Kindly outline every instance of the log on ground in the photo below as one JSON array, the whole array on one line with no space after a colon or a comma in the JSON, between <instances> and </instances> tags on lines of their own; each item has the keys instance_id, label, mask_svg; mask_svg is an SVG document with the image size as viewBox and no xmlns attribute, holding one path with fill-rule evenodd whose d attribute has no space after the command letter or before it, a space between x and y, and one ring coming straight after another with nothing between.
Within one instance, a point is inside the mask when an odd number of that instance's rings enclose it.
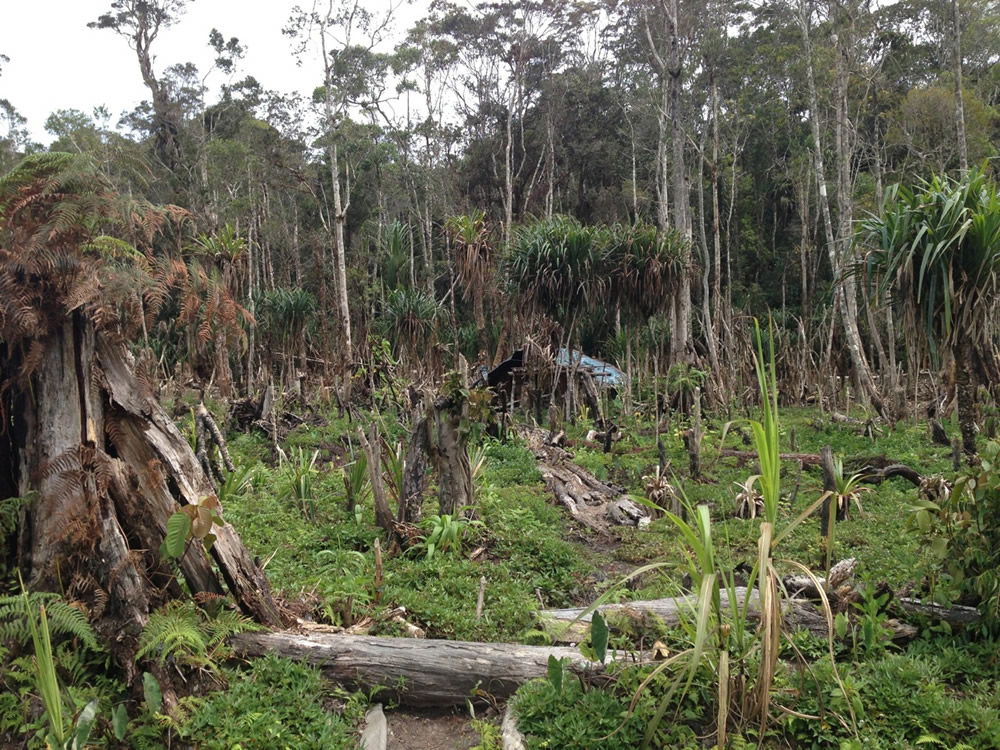
<instances>
[{"instance_id":1,"label":"log on ground","mask_svg":"<svg viewBox=\"0 0 1000 750\"><path fill-rule=\"evenodd\" d=\"M247 632L233 636L232 645L238 656L255 657L271 653L319 667L329 679L353 689L383 688L402 705L421 707L460 705L471 699L477 703L507 699L526 681L547 676L549 656L566 660L569 671L588 679L599 679L604 672L604 665L586 660L576 648L529 646L505 643L482 643L444 640L362 636L323 633Z\"/></svg>"},{"instance_id":2,"label":"log on ground","mask_svg":"<svg viewBox=\"0 0 1000 750\"><path fill-rule=\"evenodd\" d=\"M649 513L630 499L623 489L602 481L572 460L572 454L561 448L552 445L547 431L539 428L522 427L519 431L538 461L538 469L549 491L557 501L565 507L577 522L597 532L607 534L612 525L646 526L650 521Z\"/></svg>"},{"instance_id":3,"label":"log on ground","mask_svg":"<svg viewBox=\"0 0 1000 750\"><path fill-rule=\"evenodd\" d=\"M651 617L669 627L676 627L684 619L694 621L697 596L687 596L601 605L598 609L613 628L620 629L626 622L642 628ZM548 634L558 642L567 643L577 643L583 640L588 633L592 614L582 608L541 610L538 614L538 618ZM806 629L825 638L828 632L825 616L811 603L803 600L787 599L783 601L785 626L795 629ZM744 606L748 592L742 587L736 587L735 592L737 606ZM752 620L760 615L756 605L757 595L755 590L751 595L749 612ZM722 607L726 609L730 606L728 592L722 590L720 594Z\"/></svg>"}]
</instances>

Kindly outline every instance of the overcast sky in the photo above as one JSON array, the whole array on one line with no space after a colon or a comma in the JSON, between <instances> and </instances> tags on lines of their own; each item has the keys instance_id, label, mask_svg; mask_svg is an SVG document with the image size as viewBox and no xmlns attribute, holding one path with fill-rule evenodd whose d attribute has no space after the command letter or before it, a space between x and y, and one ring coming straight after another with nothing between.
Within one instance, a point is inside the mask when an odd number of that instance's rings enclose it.
<instances>
[{"instance_id":1,"label":"overcast sky","mask_svg":"<svg viewBox=\"0 0 1000 750\"><path fill-rule=\"evenodd\" d=\"M44 129L45 119L55 110L73 108L89 113L97 106L105 105L112 114L112 123L150 95L141 80L136 58L124 39L108 30L89 29L87 25L110 7L110 0L0 0L3 16L0 26L0 53L11 58L0 76L0 99L7 98L28 121L34 140L47 144L53 139ZM157 73L174 63L195 62L203 73L211 67L212 54L207 42L210 30L216 27L227 38L237 36L248 50L236 79L252 74L266 89L311 92L320 82L319 64L296 66L289 39L281 33L295 4L311 8L311 0L192 0L180 22L163 32L154 45ZM419 0L399 11L396 25L397 37L423 13L427 0ZM376 12L388 6L387 0L366 0L368 7ZM213 89L225 81L217 72L208 82Z\"/></svg>"}]
</instances>

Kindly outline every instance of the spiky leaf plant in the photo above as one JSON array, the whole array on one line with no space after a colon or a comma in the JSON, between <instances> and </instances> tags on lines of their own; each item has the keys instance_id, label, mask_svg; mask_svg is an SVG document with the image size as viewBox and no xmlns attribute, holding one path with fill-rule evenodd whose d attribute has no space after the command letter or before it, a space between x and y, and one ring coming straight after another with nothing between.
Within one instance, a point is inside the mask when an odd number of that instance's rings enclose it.
<instances>
[{"instance_id":1,"label":"spiky leaf plant","mask_svg":"<svg viewBox=\"0 0 1000 750\"><path fill-rule=\"evenodd\" d=\"M924 333L910 342L912 346L928 349L934 361L940 362L940 352L949 352L956 368L959 416L965 453L972 455L976 452L975 408L977 383L995 382L998 374L992 351L998 298L1000 261L1000 191L995 181L980 169L961 177L935 176L913 188L898 184L888 189L881 210L861 223L856 239L868 248L864 261L870 282L883 299L888 298L901 304L906 324L904 330Z\"/></svg>"}]
</instances>

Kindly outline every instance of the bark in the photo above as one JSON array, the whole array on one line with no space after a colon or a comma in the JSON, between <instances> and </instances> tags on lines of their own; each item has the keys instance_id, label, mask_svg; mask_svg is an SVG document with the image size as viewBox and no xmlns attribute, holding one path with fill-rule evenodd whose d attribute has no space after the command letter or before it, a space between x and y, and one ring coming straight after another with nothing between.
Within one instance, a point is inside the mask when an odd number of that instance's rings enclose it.
<instances>
[{"instance_id":1,"label":"bark","mask_svg":"<svg viewBox=\"0 0 1000 750\"><path fill-rule=\"evenodd\" d=\"M373 422L370 428L370 439L365 434L363 428L359 427L357 431L358 437L367 458L367 464L371 485L376 523L385 533L387 539L392 540L396 539L396 532L393 515L388 503L383 482L382 444L378 434L377 426Z\"/></svg>"},{"instance_id":2,"label":"bark","mask_svg":"<svg viewBox=\"0 0 1000 750\"><path fill-rule=\"evenodd\" d=\"M780 460L797 461L806 465L818 465L821 460L820 454L796 453L780 453ZM719 457L731 457L739 459L742 461L758 460L757 452L728 449L723 449L719 451Z\"/></svg>"},{"instance_id":3,"label":"bark","mask_svg":"<svg viewBox=\"0 0 1000 750\"><path fill-rule=\"evenodd\" d=\"M327 677L353 689L382 688L402 705L419 707L463 705L469 700L479 703L507 699L527 680L546 677L550 656L566 660L570 671L586 679L595 679L604 673L603 665L586 660L576 648L527 646L511 644L363 636L322 633L240 633L232 639L233 650L242 657L254 657L271 653L311 664L321 669Z\"/></svg>"},{"instance_id":4,"label":"bark","mask_svg":"<svg viewBox=\"0 0 1000 750\"><path fill-rule=\"evenodd\" d=\"M963 75L963 62L961 48L961 22L960 9L958 0L951 0L953 41L953 59L955 86L955 116L960 169L963 175L968 171L968 153L964 110Z\"/></svg>"},{"instance_id":5,"label":"bark","mask_svg":"<svg viewBox=\"0 0 1000 750\"><path fill-rule=\"evenodd\" d=\"M76 314L48 337L43 361L26 392L11 401L15 406L4 447L17 465L17 494L35 493L36 501L26 510L19 529L19 563L31 588L66 591L88 605L91 619L130 679L135 676L134 646L149 613L166 599L182 595L170 570L158 557L168 518L180 505L195 504L215 492L189 445L150 393L143 392L124 347L97 336L91 323ZM284 622L264 577L229 524L213 529L218 538L211 553L225 582L245 614L274 627ZM190 591L220 593L224 590L208 556L198 544L192 544L179 564Z\"/></svg>"},{"instance_id":6,"label":"bark","mask_svg":"<svg viewBox=\"0 0 1000 750\"><path fill-rule=\"evenodd\" d=\"M967 457L975 456L977 452L976 439L976 386L973 375L974 354L970 338L966 336L961 338L954 356L955 367L958 417L962 438L962 448Z\"/></svg>"},{"instance_id":7,"label":"bark","mask_svg":"<svg viewBox=\"0 0 1000 750\"><path fill-rule=\"evenodd\" d=\"M642 626L656 622L669 627L675 627L684 622L691 622L695 616L697 595L689 595L680 597L602 605L598 609L613 629L622 630L634 625ZM579 643L588 633L592 614L583 608L568 608L543 610L537 614L547 632L558 642ZM784 618L787 626L796 629L807 629L825 638L827 630L825 617L810 603L803 600L786 599L783 603ZM750 595L749 616L753 619L759 618L758 595L755 589ZM743 587L735 587L735 605L742 608L747 602L747 590ZM727 590L720 590L721 607L727 611L731 606Z\"/></svg>"},{"instance_id":8,"label":"bark","mask_svg":"<svg viewBox=\"0 0 1000 750\"><path fill-rule=\"evenodd\" d=\"M900 597L893 601L906 615L921 617L961 626L976 624L981 618L981 614L976 608L958 605L946 606L905 597Z\"/></svg>"},{"instance_id":9,"label":"bark","mask_svg":"<svg viewBox=\"0 0 1000 750\"><path fill-rule=\"evenodd\" d=\"M412 433L405 460L401 503L398 511L397 520L401 523L417 524L421 521L423 496L427 483L427 473L426 420L420 419Z\"/></svg>"},{"instance_id":10,"label":"bark","mask_svg":"<svg viewBox=\"0 0 1000 750\"><path fill-rule=\"evenodd\" d=\"M426 419L428 455L438 477L439 495L439 514L454 515L461 510L474 505L474 493L471 470L465 438L461 430L461 412L454 403L440 400L431 403Z\"/></svg>"},{"instance_id":11,"label":"bark","mask_svg":"<svg viewBox=\"0 0 1000 750\"><path fill-rule=\"evenodd\" d=\"M538 468L548 489L556 500L565 507L578 523L602 534L609 534L610 525L623 525L644 526L650 521L647 511L631 501L622 489L601 481L588 471L574 463L570 453L551 444L547 431L539 428L520 427L519 432L525 439L539 462Z\"/></svg>"}]
</instances>

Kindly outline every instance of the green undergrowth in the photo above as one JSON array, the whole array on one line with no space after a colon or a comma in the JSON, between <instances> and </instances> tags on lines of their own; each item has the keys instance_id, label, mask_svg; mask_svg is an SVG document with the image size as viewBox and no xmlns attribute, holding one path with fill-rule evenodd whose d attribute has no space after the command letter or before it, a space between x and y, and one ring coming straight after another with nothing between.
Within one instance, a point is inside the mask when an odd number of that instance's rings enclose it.
<instances>
[{"instance_id":1,"label":"green undergrowth","mask_svg":"<svg viewBox=\"0 0 1000 750\"><path fill-rule=\"evenodd\" d=\"M758 471L755 460L718 456L726 420L705 418L701 461L703 478L695 481L689 476L688 457L679 434L688 424L675 418L672 430L661 435L669 462L668 475L690 504L708 503L721 560L732 567L750 561L755 554L760 521L735 518L737 485ZM920 535L908 526L905 506L916 498L915 488L903 479L889 480L862 497L863 514L853 507L850 518L837 524L832 558L857 557L865 573L896 588L911 581L922 564ZM817 453L827 444L842 458L885 458L912 466L922 474L951 473L951 450L929 442L925 425L902 422L891 428L883 426L872 440L863 435L859 426L834 423L815 409L786 407L781 410L780 445L782 452ZM608 453L584 440L587 424L568 428L576 461L601 477L618 483L634 496L645 497L643 479L660 461L652 427L642 423L625 428L625 437ZM652 560L677 561L679 571L684 558L674 526L661 518L642 531L620 530L621 545L614 554L620 561L636 565ZM796 517L822 494L823 485L820 467L799 468L797 462L783 461L782 466L782 498L779 517L784 523ZM817 517L797 527L782 544L782 556L822 570L824 558ZM630 597L646 598L676 594L678 578L667 571L644 577ZM751 452L738 428L746 429L737 418L726 433L725 448Z\"/></svg>"},{"instance_id":2,"label":"green undergrowth","mask_svg":"<svg viewBox=\"0 0 1000 750\"><path fill-rule=\"evenodd\" d=\"M244 670L226 669L229 687L200 698L184 699L183 711L187 714L178 733L183 741L203 750L294 748L298 750L346 750L358 747L356 729L364 715L366 700L362 694L347 694L333 687L322 678L319 670L269 655L253 660Z\"/></svg>"},{"instance_id":3,"label":"green undergrowth","mask_svg":"<svg viewBox=\"0 0 1000 750\"><path fill-rule=\"evenodd\" d=\"M484 450L473 523L463 523L458 544L430 555L426 545L401 553L383 549L381 579L376 572L375 543L379 537L370 496L349 511L343 473L355 453L357 422L330 415L294 429L281 446L289 457L317 455L306 501L287 493L287 469L273 464L271 442L259 434L231 435L230 450L238 466L253 468L247 490L224 499L224 514L265 569L272 586L305 615L343 627L372 616L372 634L406 635L402 624L379 616L393 607L406 607L405 619L435 638L548 644L534 616L541 607L586 606L602 593L620 601L684 593L684 551L675 526L661 518L646 529L615 529L615 539L598 539L570 523L543 486L534 456L520 441L484 439L472 451ZM833 677L825 645L797 635L786 648L774 685L775 719L763 739L750 732L730 739L730 747L859 748L1000 748L997 648L995 642L977 642L925 625L920 638L902 650L880 642L874 650L840 645L836 654L843 689ZM132 745L153 748L166 736L203 748L353 747L365 697L338 693L311 668L270 657L217 673L227 688L183 701L183 716L169 721L130 708ZM627 708L646 672L632 668L602 689L587 687L568 675L558 690L548 679L525 685L515 698L521 726L532 748L630 748L640 746L649 720L672 685L668 670L643 690L632 714ZM691 479L681 433L688 425L677 416L661 437L669 460L668 476L690 504L708 504L719 565L735 569L755 556L760 521L735 518L737 486L757 471L755 458L718 457L724 430L726 448L748 451L738 420L726 430L726 418L705 417L701 479ZM909 585L920 595L932 570L922 536L907 519L916 489L899 479L883 483L861 497L864 510L837 524L833 559L857 556L862 580L896 590ZM781 451L815 453L828 443L840 457L883 457L911 465L923 474L950 474L950 450L930 443L922 424L902 423L866 438L858 425L833 424L816 409L785 408L781 413ZM566 427L575 461L639 499L645 496L644 481L660 460L654 431L649 421L624 419L625 437L608 452L586 441L587 421ZM63 678L76 706L96 697L99 702L99 743L113 746L108 717L126 693L105 655L76 650L68 640L57 645ZM696 673L684 694L673 694L653 746L698 748L713 731L715 674ZM0 678L0 738L31 736L41 725L23 652L7 650ZM821 470L783 461L779 525L785 525L821 496ZM822 572L824 563L817 519L808 519L781 542L781 556ZM648 632L613 635L613 645L624 647L660 639L673 654L688 646L677 632L652 627ZM378 419L391 444L406 439L405 430L388 414ZM653 561L666 566L619 587L625 573ZM428 535L437 509L436 487L429 487L423 508ZM486 580L482 615L475 613L482 579ZM845 723L848 705L855 710L856 726Z\"/></svg>"},{"instance_id":4,"label":"green undergrowth","mask_svg":"<svg viewBox=\"0 0 1000 750\"><path fill-rule=\"evenodd\" d=\"M489 641L522 640L531 628L540 599L547 606L565 606L579 599L585 568L578 550L567 541L567 523L561 511L548 502L532 455L521 445L487 442L485 470L478 488L475 515L478 523L467 528L460 554L441 554L430 557L418 550L396 555L384 554L382 586L375 590L374 542L379 536L370 499L348 513L341 470L322 455L314 482L314 516L308 519L294 503L280 499L281 472L262 463L269 447L260 437L241 435L229 445L238 462L252 462L258 469L250 491L226 503L225 518L234 524L251 550L264 562L272 586L292 597L305 595L320 616L343 626L386 607L405 606L408 620L424 629L430 637ZM350 456L345 441L336 441L329 429L301 428L290 435L289 442L306 451L319 450ZM481 576L487 580L481 618L475 618ZM429 491L424 508L425 517L436 513L437 497ZM373 633L395 634L396 624L377 624ZM317 439L329 447L320 449Z\"/></svg>"}]
</instances>

